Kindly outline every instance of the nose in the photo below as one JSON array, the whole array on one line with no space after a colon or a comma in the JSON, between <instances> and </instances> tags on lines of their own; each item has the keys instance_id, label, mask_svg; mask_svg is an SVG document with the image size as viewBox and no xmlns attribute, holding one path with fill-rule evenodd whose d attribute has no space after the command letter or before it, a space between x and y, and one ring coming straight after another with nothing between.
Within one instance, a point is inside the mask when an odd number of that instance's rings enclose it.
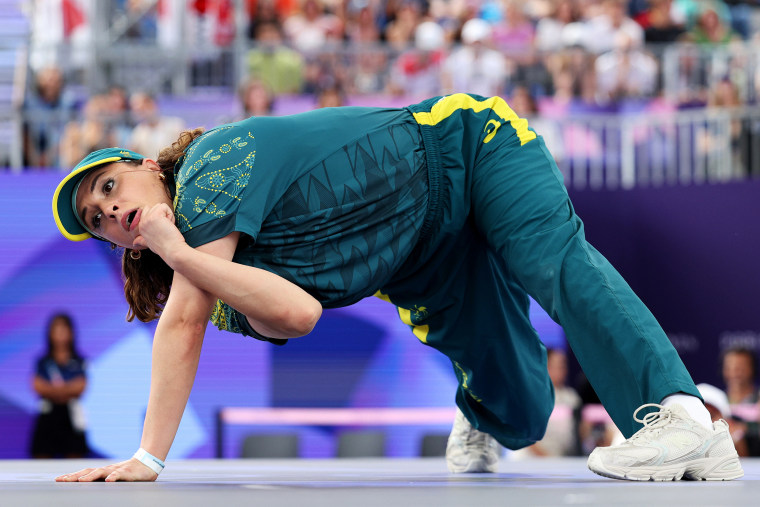
<instances>
[{"instance_id":1,"label":"nose","mask_svg":"<svg viewBox=\"0 0 760 507\"><path fill-rule=\"evenodd\" d=\"M109 216L115 218L115 214L119 209L118 205L115 203L111 203L104 207L107 209L111 208L110 209L110 213L108 213Z\"/></svg>"}]
</instances>

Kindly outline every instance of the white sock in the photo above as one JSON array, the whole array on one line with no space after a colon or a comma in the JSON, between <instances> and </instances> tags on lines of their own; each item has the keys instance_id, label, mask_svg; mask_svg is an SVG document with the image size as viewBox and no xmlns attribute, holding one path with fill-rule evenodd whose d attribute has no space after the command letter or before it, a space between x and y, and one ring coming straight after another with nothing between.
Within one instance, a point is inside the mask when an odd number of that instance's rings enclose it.
<instances>
[{"instance_id":1,"label":"white sock","mask_svg":"<svg viewBox=\"0 0 760 507\"><path fill-rule=\"evenodd\" d=\"M708 429L713 429L713 426L710 414L700 399L694 396L682 393L670 395L663 399L660 404L667 407L673 404L680 404L692 418Z\"/></svg>"}]
</instances>

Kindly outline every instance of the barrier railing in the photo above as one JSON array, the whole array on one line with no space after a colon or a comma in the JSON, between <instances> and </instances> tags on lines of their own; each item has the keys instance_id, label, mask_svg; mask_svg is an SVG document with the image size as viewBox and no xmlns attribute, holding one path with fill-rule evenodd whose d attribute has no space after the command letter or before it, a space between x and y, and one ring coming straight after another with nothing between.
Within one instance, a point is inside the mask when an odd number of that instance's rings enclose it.
<instances>
[{"instance_id":1,"label":"barrier railing","mask_svg":"<svg viewBox=\"0 0 760 507\"><path fill-rule=\"evenodd\" d=\"M436 426L453 424L456 409L452 407L369 408L279 408L257 407L223 407L218 410L216 424L216 458L224 458L224 445L227 426L322 426L343 427L352 426L370 426L425 425ZM590 404L583 407L580 414L581 419L593 424L613 424L611 419L601 404ZM732 414L747 421L760 421L760 407L756 404L737 404L731 406ZM574 417L574 412L570 407L557 405L549 418L563 420Z\"/></svg>"},{"instance_id":2,"label":"barrier railing","mask_svg":"<svg viewBox=\"0 0 760 507\"><path fill-rule=\"evenodd\" d=\"M642 113L619 115L588 115L570 116L557 119L539 119L533 123L537 131L542 134L564 175L567 186L576 189L628 189L644 186L685 185L724 182L760 176L760 107L741 108L705 108L697 110L662 113Z\"/></svg>"}]
</instances>

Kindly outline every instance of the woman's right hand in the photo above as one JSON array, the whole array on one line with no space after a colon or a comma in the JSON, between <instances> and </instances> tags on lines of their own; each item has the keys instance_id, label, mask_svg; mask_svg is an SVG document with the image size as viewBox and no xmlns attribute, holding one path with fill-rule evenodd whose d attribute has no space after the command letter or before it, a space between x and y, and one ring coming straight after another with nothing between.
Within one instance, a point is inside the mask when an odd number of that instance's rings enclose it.
<instances>
[{"instance_id":1,"label":"woman's right hand","mask_svg":"<svg viewBox=\"0 0 760 507\"><path fill-rule=\"evenodd\" d=\"M185 243L184 238L175 224L175 219L171 207L166 204L162 203L143 209L138 226L139 235L134 239L134 247L146 247L158 255L168 263L168 256L175 251L177 246Z\"/></svg>"},{"instance_id":2,"label":"woman's right hand","mask_svg":"<svg viewBox=\"0 0 760 507\"><path fill-rule=\"evenodd\" d=\"M155 481L158 476L154 471L136 459L133 458L122 462L98 468L88 468L69 474L56 477L56 482L86 482L99 481L103 480L107 482L125 481L132 482L146 482Z\"/></svg>"}]
</instances>

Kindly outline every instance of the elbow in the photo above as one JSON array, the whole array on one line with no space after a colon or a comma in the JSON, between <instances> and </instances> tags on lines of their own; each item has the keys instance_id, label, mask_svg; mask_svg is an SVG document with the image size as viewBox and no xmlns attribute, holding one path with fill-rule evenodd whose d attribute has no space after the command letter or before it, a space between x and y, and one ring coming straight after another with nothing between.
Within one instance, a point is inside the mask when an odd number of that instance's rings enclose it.
<instances>
[{"instance_id":1,"label":"elbow","mask_svg":"<svg viewBox=\"0 0 760 507\"><path fill-rule=\"evenodd\" d=\"M289 308L283 312L283 315L276 319L280 323L279 327L276 338L295 338L307 335L312 331L321 316L322 308L318 301L314 300L310 304L295 308Z\"/></svg>"},{"instance_id":2,"label":"elbow","mask_svg":"<svg viewBox=\"0 0 760 507\"><path fill-rule=\"evenodd\" d=\"M322 306L318 301L314 300L313 304L309 305L309 309L304 312L302 327L303 332L301 336L308 334L312 331L321 317L322 311Z\"/></svg>"},{"instance_id":3,"label":"elbow","mask_svg":"<svg viewBox=\"0 0 760 507\"><path fill-rule=\"evenodd\" d=\"M311 332L320 318L321 317L322 309L321 305L314 299L313 304L306 305L295 312L291 320L291 328L288 333L294 337L305 336Z\"/></svg>"}]
</instances>

